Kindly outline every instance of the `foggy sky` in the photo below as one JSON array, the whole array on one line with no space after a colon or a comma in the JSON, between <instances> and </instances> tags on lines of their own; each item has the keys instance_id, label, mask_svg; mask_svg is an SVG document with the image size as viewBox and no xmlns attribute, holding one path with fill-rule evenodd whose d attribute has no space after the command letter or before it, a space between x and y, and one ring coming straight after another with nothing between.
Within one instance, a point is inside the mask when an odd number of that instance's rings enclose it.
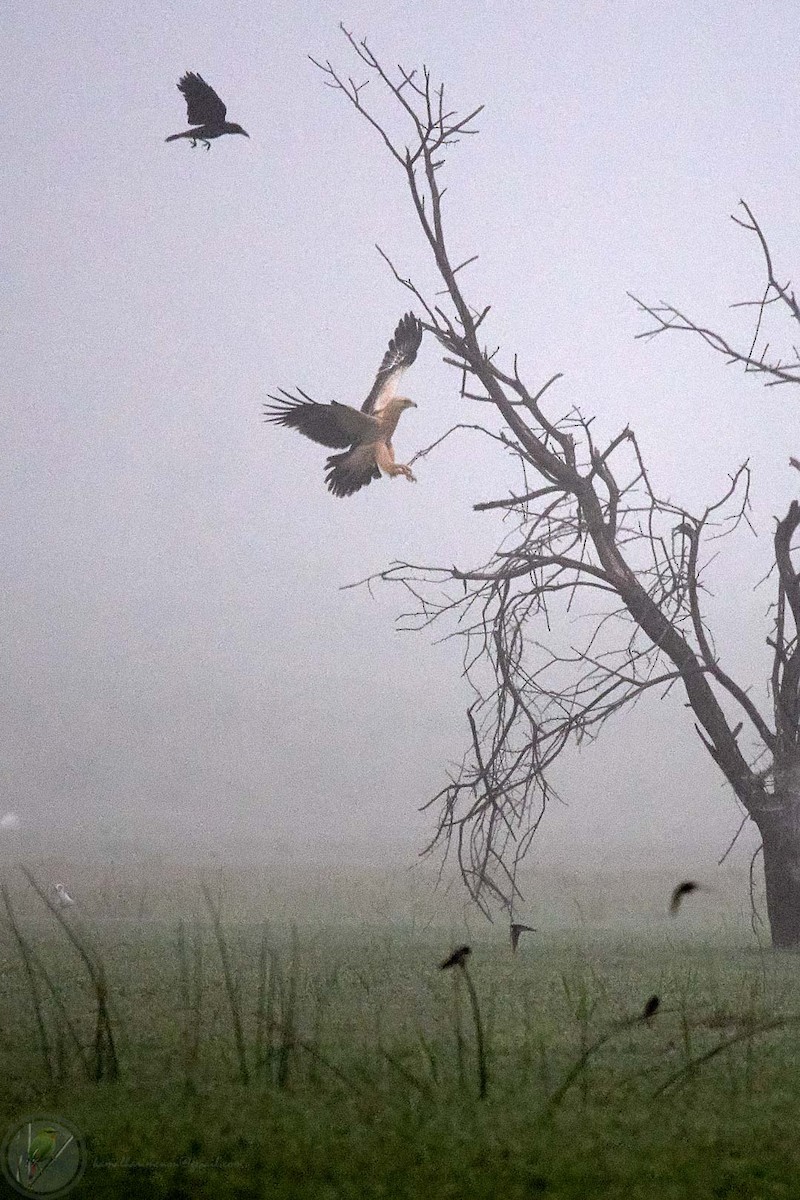
<instances>
[{"instance_id":1,"label":"foggy sky","mask_svg":"<svg viewBox=\"0 0 800 1200\"><path fill-rule=\"evenodd\" d=\"M261 403L279 386L360 404L407 299L373 249L376 242L425 287L436 283L399 176L374 133L320 80L308 53L360 74L336 25L341 18L391 63L428 64L463 111L484 102L480 135L452 151L446 212L455 259L481 254L462 280L471 303L494 305L485 332L510 365L514 351L531 386L562 370L549 411L595 413L598 441L633 425L659 491L690 507L710 503L745 457L754 466L753 519L762 536L731 541L710 607L723 660L766 709L768 589L750 591L769 564L769 531L797 487L786 459L798 453L796 403L786 389L765 389L686 338L634 341L644 324L625 292L671 302L723 329L745 331L747 317L727 304L759 295L764 279L756 245L727 219L743 196L769 233L781 278L798 262L796 68L800 13L789 3L650 7L641 3L380 3L279 5L268 3L11 3L5 27L4 240L2 427L5 468L0 476L3 568L1 807L18 812L29 831L105 829L160 838L245 836L274 846L300 841L423 845L431 817L417 812L467 746L459 646L394 630L401 594L338 590L395 559L477 565L501 536L500 519L470 509L515 484L508 463L463 433L418 464L418 484L383 479L347 501L331 498L323 483L324 449L261 421ZM679 697L660 705L654 695L563 766L558 778L570 807L554 806L533 854L568 861L646 855L716 859L737 826L738 812L700 747ZM457 421L482 419L427 339L403 387L420 406L404 416L394 442L401 462ZM207 152L162 140L187 126L176 81L186 69L203 73L251 138L222 138Z\"/></svg>"}]
</instances>

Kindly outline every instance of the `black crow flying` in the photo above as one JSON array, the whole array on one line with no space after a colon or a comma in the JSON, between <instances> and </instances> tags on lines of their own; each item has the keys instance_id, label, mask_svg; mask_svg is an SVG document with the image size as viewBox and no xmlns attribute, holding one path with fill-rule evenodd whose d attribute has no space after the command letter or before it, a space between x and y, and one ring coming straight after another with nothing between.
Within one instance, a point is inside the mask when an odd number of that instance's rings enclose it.
<instances>
[{"instance_id":1,"label":"black crow flying","mask_svg":"<svg viewBox=\"0 0 800 1200\"><path fill-rule=\"evenodd\" d=\"M198 140L204 142L206 149L210 149L210 140L225 134L239 134L250 137L240 125L226 121L226 106L215 92L200 75L194 72L187 72L176 85L186 99L188 123L196 127L168 137L164 140L168 142L184 138L191 139L191 146L195 147Z\"/></svg>"}]
</instances>

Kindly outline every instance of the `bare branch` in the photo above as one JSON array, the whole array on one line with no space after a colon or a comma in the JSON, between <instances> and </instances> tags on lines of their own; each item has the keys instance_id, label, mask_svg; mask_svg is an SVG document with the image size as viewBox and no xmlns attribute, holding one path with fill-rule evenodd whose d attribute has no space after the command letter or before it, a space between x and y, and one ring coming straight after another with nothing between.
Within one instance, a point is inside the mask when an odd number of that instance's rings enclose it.
<instances>
[{"instance_id":1,"label":"bare branch","mask_svg":"<svg viewBox=\"0 0 800 1200\"><path fill-rule=\"evenodd\" d=\"M749 815L760 814L769 798L765 773L756 769L737 743L743 724L730 722L717 694L735 701L762 740L757 754L774 751L777 740L748 694L721 665L702 612L703 577L714 557L702 557L706 545L731 534L747 519L749 474L746 463L730 477L721 495L698 516L656 492L633 430L626 427L605 445L598 444L593 421L572 405L561 417L552 412L552 389L561 372L535 387L524 381L516 354L504 368L499 346L480 341L491 306L463 293L461 279L477 254L450 253L443 208L448 153L464 136L474 134L480 106L461 118L427 68L385 67L368 45L341 26L349 47L407 133L403 142L371 106L376 99L328 63L315 65L378 134L398 166L420 228L438 272L440 290L430 294L404 275L379 248L396 281L412 293L427 315L424 328L444 350L444 362L458 372L462 401L492 405L503 424L499 432L463 421L454 425L410 461L425 456L461 428L482 433L506 450L515 478L505 497L475 503L476 511L498 512L505 534L488 561L459 567L396 562L351 586L397 585L409 602L397 621L401 630L443 628L443 639L461 639L463 676L473 696L466 715L468 751L444 788L424 806L437 812L438 827L427 851L456 852L469 894L488 916L494 902L510 907L517 896L516 871L555 793L548 774L562 752L598 735L605 722L656 689L682 687L707 750ZM765 374L769 382L800 382L800 361L782 362L759 347L766 313L780 307L792 312L793 292L776 282L763 234L745 205L751 229L762 240L769 286L757 304L756 333L748 350L737 348L724 336L687 318L674 306L637 304L655 323L642 337L673 330L691 331L728 360ZM788 663L800 661L784 630L780 634L776 683L786 700ZM785 610L794 613L794 572L787 542L781 586ZM601 608L591 613L581 601L590 595Z\"/></svg>"}]
</instances>

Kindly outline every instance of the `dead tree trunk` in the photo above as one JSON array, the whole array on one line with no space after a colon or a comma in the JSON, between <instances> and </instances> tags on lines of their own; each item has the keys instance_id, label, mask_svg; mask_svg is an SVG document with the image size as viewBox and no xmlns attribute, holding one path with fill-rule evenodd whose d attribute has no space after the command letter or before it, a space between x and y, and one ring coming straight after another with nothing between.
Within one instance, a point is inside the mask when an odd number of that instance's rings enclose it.
<instances>
[{"instance_id":1,"label":"dead tree trunk","mask_svg":"<svg viewBox=\"0 0 800 1200\"><path fill-rule=\"evenodd\" d=\"M784 797L778 806L760 813L756 822L761 833L768 916L773 944L776 948L800 949L800 788L796 788L793 793Z\"/></svg>"}]
</instances>

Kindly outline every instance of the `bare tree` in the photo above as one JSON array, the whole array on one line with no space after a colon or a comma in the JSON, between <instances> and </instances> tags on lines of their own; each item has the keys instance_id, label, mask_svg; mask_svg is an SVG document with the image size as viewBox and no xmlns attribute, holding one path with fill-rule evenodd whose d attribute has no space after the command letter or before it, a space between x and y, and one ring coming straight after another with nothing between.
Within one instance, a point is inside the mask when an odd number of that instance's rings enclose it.
<instances>
[{"instance_id":1,"label":"bare tree","mask_svg":"<svg viewBox=\"0 0 800 1200\"><path fill-rule=\"evenodd\" d=\"M800 945L800 770L798 765L800 580L791 560L791 544L800 521L800 505L794 502L774 533L779 594L772 637L774 728L719 660L703 611L704 579L717 541L748 520L750 472L746 462L731 473L722 495L698 514L656 494L634 432L626 426L605 445L595 444L591 418L573 407L559 417L550 412L558 374L535 386L525 383L516 355L505 359L481 340L490 305L466 299L461 274L478 255L453 255L445 233L443 171L449 149L475 132L480 107L459 116L427 69L389 68L343 27L360 79L313 59L329 86L339 91L374 129L405 180L414 211L445 290L428 296L381 252L400 283L411 291L427 315L425 328L445 350L444 360L458 372L462 398L492 408L502 421L467 425L502 446L520 472L517 491L474 504L478 511L500 510L509 530L488 562L477 567L430 566L398 561L371 578L401 585L414 601L405 627L422 628L446 620L464 643L464 666L474 697L466 713L470 744L460 768L429 804L437 809L438 829L429 849L455 847L464 879L474 900L488 913L494 901L514 910L517 870L554 792L549 770L565 749L597 734L607 720L655 687L663 694L679 684L693 713L698 736L763 838L769 914L775 945ZM767 254L770 287L757 312L780 300L798 319L793 295L775 283ZM780 379L800 368L759 361L753 350L741 360ZM677 311L650 309L661 329L686 327ZM720 337L697 326L689 326L730 357L734 352ZM737 741L746 722L753 747L744 752ZM379 94L369 100L368 82L378 83ZM585 631L575 645L575 625Z\"/></svg>"}]
</instances>

